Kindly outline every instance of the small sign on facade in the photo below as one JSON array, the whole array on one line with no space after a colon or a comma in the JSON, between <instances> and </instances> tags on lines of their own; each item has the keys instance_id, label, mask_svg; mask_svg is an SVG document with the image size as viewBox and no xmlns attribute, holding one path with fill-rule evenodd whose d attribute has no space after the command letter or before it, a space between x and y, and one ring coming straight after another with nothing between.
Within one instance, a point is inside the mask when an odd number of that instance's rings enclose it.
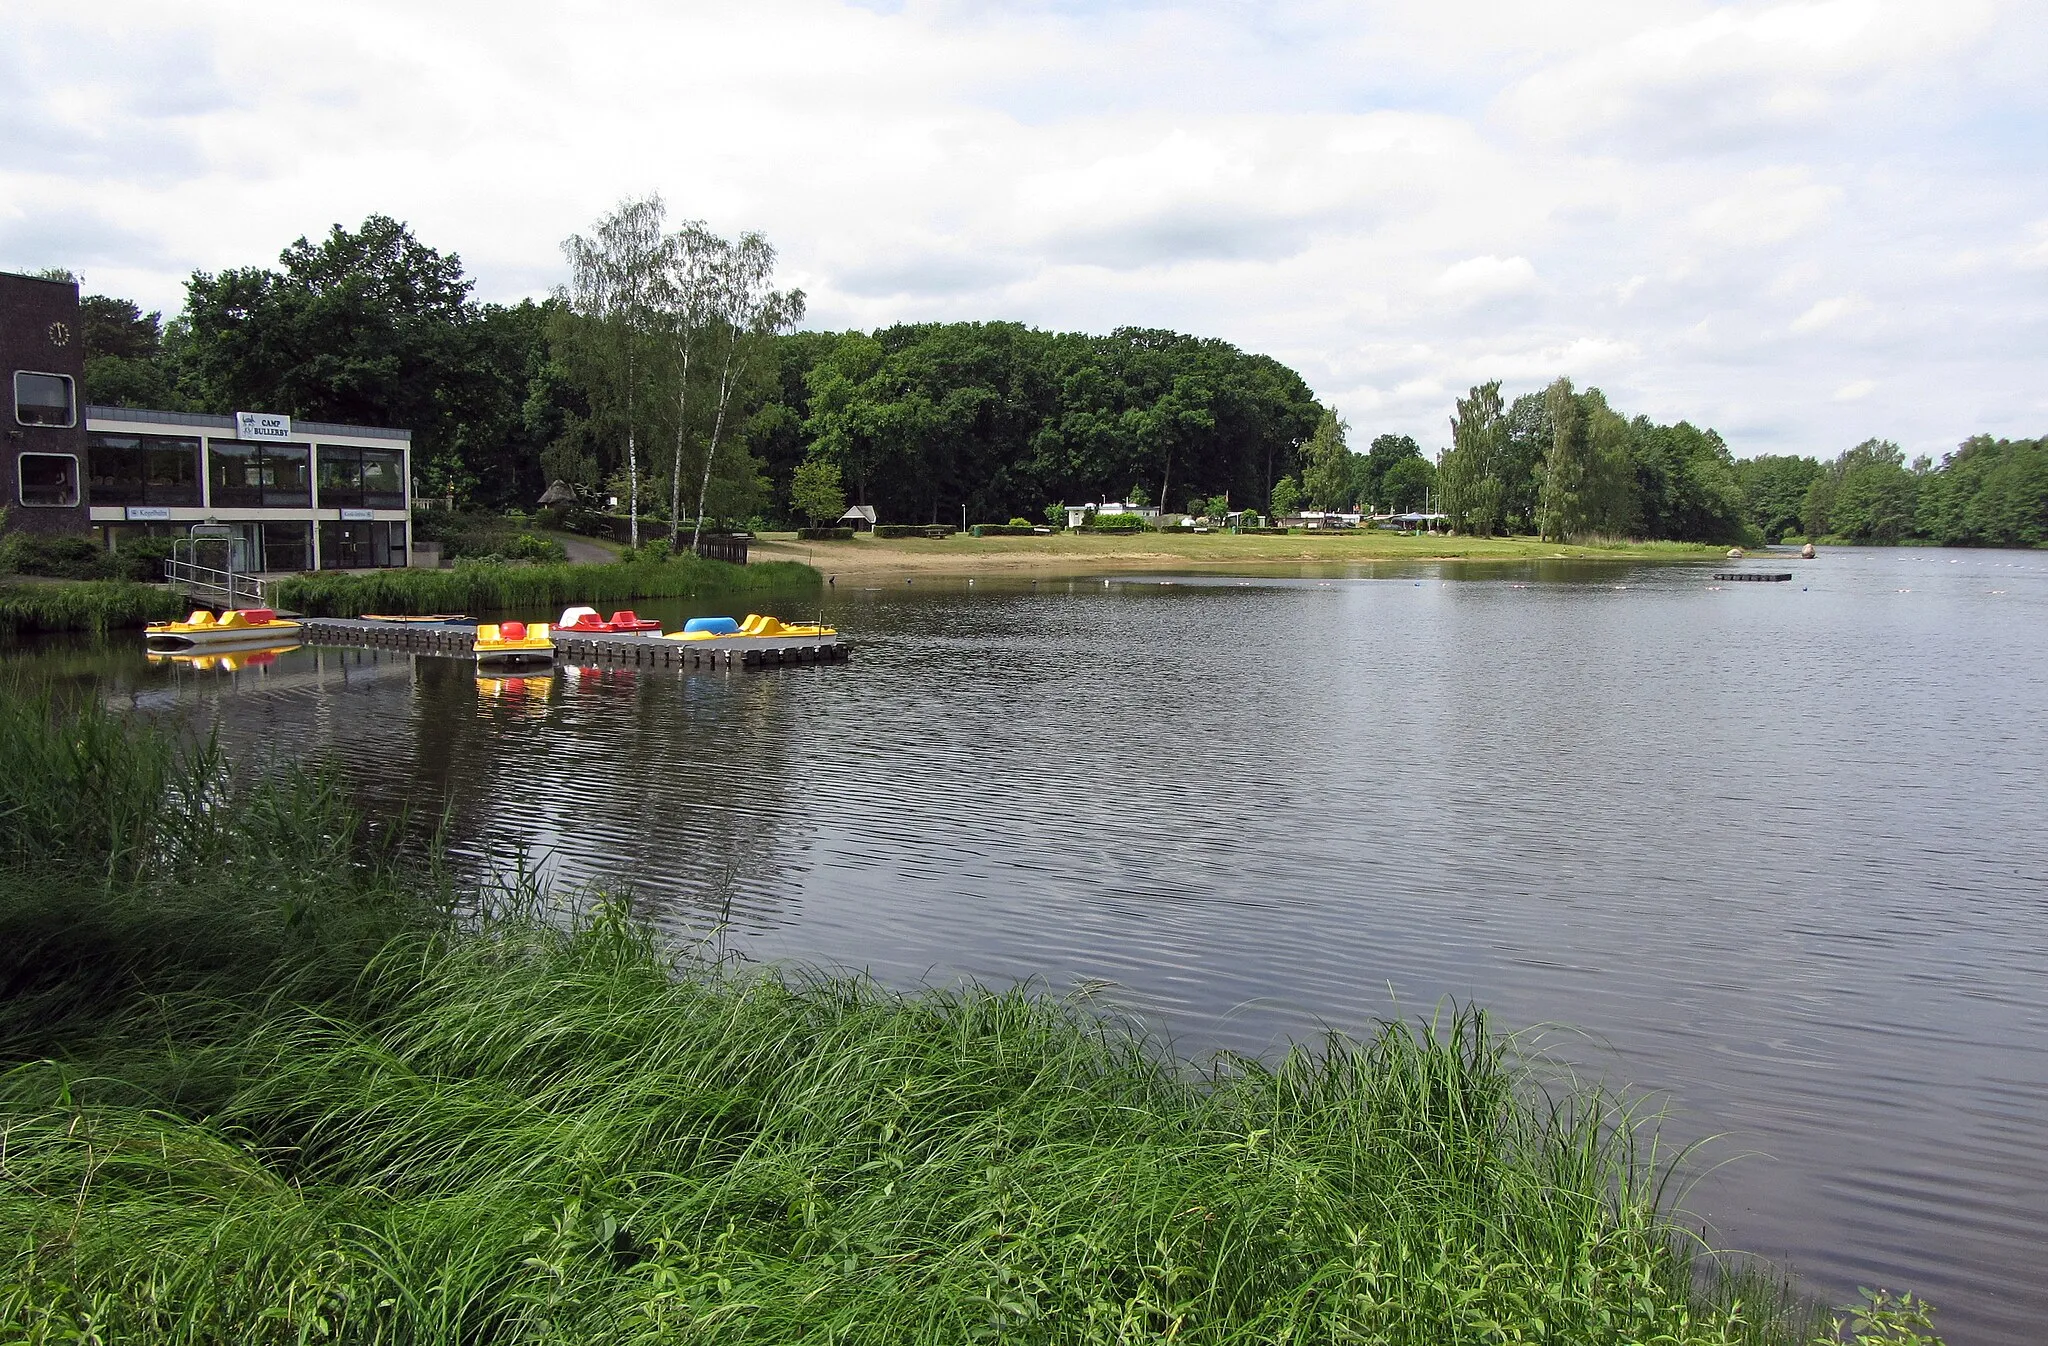
<instances>
[{"instance_id":1,"label":"small sign on facade","mask_svg":"<svg viewBox=\"0 0 2048 1346\"><path fill-rule=\"evenodd\" d=\"M237 411L235 415L237 437L242 440L287 440L291 434L291 417L286 415Z\"/></svg>"},{"instance_id":2,"label":"small sign on facade","mask_svg":"<svg viewBox=\"0 0 2048 1346\"><path fill-rule=\"evenodd\" d=\"M342 521L369 521L374 519L374 511L369 509L360 509L344 508L339 511Z\"/></svg>"},{"instance_id":3,"label":"small sign on facade","mask_svg":"<svg viewBox=\"0 0 2048 1346\"><path fill-rule=\"evenodd\" d=\"M126 507L125 518L129 521L169 521L172 516L170 506L139 506L131 505Z\"/></svg>"}]
</instances>

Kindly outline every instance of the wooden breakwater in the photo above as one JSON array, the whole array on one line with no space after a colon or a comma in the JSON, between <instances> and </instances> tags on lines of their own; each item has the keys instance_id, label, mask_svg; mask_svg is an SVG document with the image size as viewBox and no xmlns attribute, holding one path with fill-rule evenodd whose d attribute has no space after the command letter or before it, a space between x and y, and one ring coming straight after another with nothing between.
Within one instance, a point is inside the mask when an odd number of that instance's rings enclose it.
<instances>
[{"instance_id":1,"label":"wooden breakwater","mask_svg":"<svg viewBox=\"0 0 2048 1346\"><path fill-rule=\"evenodd\" d=\"M1715 572L1712 577L1715 581L1734 582L1788 582L1795 577L1789 572L1736 571L1734 572Z\"/></svg>"},{"instance_id":2,"label":"wooden breakwater","mask_svg":"<svg viewBox=\"0 0 2048 1346\"><path fill-rule=\"evenodd\" d=\"M845 662L850 655L851 644L837 636L679 641L651 635L551 632L557 660L571 663L689 669L774 667ZM384 622L338 618L301 618L304 639L312 644L358 646L464 658L473 657L474 625L430 622Z\"/></svg>"}]
</instances>

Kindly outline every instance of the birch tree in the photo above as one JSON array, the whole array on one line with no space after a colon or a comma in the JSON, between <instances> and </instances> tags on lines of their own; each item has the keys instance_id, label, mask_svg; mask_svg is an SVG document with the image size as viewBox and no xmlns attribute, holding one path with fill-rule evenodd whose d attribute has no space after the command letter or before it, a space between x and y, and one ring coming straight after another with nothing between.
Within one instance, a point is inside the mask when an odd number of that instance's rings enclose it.
<instances>
[{"instance_id":1,"label":"birch tree","mask_svg":"<svg viewBox=\"0 0 2048 1346\"><path fill-rule=\"evenodd\" d=\"M663 240L657 299L663 333L676 366L677 385L672 470L670 474L670 545L679 541L681 494L685 455L689 434L689 409L693 356L705 338L712 316L723 257L730 245L699 221L689 221Z\"/></svg>"},{"instance_id":2,"label":"birch tree","mask_svg":"<svg viewBox=\"0 0 2048 1346\"><path fill-rule=\"evenodd\" d=\"M711 288L712 354L719 361L712 433L705 457L692 540L693 551L701 540L705 501L733 395L758 351L776 336L795 327L805 312L805 296L800 289L778 292L771 285L776 255L774 247L759 232L749 232L718 250Z\"/></svg>"},{"instance_id":3,"label":"birch tree","mask_svg":"<svg viewBox=\"0 0 2048 1346\"><path fill-rule=\"evenodd\" d=\"M646 374L642 348L652 325L662 265L664 204L658 194L642 199L627 198L595 224L590 236L573 235L561 245L571 267L571 284L564 296L574 311L596 329L595 349L601 352L609 395L621 411L625 429L631 545L639 546L639 474L636 419L638 383Z\"/></svg>"}]
</instances>

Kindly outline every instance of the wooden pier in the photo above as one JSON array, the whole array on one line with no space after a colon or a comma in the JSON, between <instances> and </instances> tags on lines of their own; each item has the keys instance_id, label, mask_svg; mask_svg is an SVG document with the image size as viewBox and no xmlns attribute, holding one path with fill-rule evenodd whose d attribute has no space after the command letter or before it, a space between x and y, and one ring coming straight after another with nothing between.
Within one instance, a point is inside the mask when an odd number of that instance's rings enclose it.
<instances>
[{"instance_id":1,"label":"wooden pier","mask_svg":"<svg viewBox=\"0 0 2048 1346\"><path fill-rule=\"evenodd\" d=\"M1736 572L1715 572L1712 577L1715 581L1730 582L1787 582L1795 578L1791 572L1736 571Z\"/></svg>"},{"instance_id":2,"label":"wooden pier","mask_svg":"<svg viewBox=\"0 0 2048 1346\"><path fill-rule=\"evenodd\" d=\"M851 645L837 636L681 641L652 635L551 633L557 663L690 669L759 668L846 662ZM362 646L473 659L476 626L445 623L387 622L337 618L299 618L305 641L312 644Z\"/></svg>"}]
</instances>

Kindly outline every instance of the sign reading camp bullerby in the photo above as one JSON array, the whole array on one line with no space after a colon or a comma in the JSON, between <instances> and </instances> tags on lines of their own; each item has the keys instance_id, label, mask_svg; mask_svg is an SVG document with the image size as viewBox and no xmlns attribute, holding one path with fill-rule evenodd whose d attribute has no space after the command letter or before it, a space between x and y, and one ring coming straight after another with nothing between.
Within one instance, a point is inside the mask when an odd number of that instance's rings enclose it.
<instances>
[{"instance_id":1,"label":"sign reading camp bullerby","mask_svg":"<svg viewBox=\"0 0 2048 1346\"><path fill-rule=\"evenodd\" d=\"M238 411L235 415L237 438L243 440L287 440L291 434L291 417L287 415Z\"/></svg>"}]
</instances>

